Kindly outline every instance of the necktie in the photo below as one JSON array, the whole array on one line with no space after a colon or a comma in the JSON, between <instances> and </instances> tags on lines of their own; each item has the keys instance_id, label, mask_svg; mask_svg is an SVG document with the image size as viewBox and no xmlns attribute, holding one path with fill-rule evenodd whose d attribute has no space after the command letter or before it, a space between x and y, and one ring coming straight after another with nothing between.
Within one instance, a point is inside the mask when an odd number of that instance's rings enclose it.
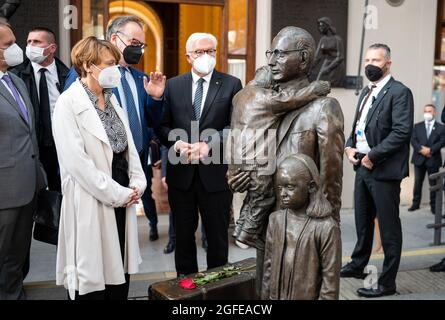
<instances>
[{"instance_id":1,"label":"necktie","mask_svg":"<svg viewBox=\"0 0 445 320\"><path fill-rule=\"evenodd\" d=\"M53 146L53 141L51 125L51 116L48 86L45 72L48 71L46 68L43 68L39 71L41 75L39 85L39 95L40 99L39 104L39 121L41 133L42 141L45 146Z\"/></svg>"},{"instance_id":2,"label":"necktie","mask_svg":"<svg viewBox=\"0 0 445 320\"><path fill-rule=\"evenodd\" d=\"M128 117L130 127L136 148L139 154L143 148L143 136L141 122L138 116L134 99L130 86L126 78L125 73L127 69L122 67L119 67L121 74L121 82L123 89L125 97Z\"/></svg>"},{"instance_id":3,"label":"necktie","mask_svg":"<svg viewBox=\"0 0 445 320\"><path fill-rule=\"evenodd\" d=\"M9 75L6 74L1 78L5 81L12 92L15 100L19 106L19 107L26 122L29 124L29 118L28 111L21 98L16 87L12 81L12 80Z\"/></svg>"},{"instance_id":4,"label":"necktie","mask_svg":"<svg viewBox=\"0 0 445 320\"><path fill-rule=\"evenodd\" d=\"M373 91L376 87L375 85L371 85L370 89L366 96L361 105L357 116L356 121L354 124L353 133L354 146L355 145L357 141L357 138L355 133L357 125L360 121L363 111L365 108L366 104L371 96Z\"/></svg>"},{"instance_id":5,"label":"necktie","mask_svg":"<svg viewBox=\"0 0 445 320\"><path fill-rule=\"evenodd\" d=\"M203 84L205 80L202 78L199 78L197 88L195 94L194 106L193 104L195 119L198 122L201 116L201 108L203 96Z\"/></svg>"},{"instance_id":6,"label":"necktie","mask_svg":"<svg viewBox=\"0 0 445 320\"><path fill-rule=\"evenodd\" d=\"M428 140L431 134L431 123L427 122L427 127L426 125L427 133L427 138Z\"/></svg>"}]
</instances>

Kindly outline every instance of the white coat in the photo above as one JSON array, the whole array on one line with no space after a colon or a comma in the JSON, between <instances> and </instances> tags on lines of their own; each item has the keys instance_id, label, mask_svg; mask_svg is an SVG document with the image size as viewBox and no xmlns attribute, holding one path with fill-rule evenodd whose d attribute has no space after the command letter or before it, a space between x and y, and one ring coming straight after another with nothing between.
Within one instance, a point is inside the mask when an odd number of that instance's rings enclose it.
<instances>
[{"instance_id":1,"label":"white coat","mask_svg":"<svg viewBox=\"0 0 445 320\"><path fill-rule=\"evenodd\" d=\"M80 295L105 289L105 285L115 285L125 283L124 273L133 274L138 273L139 265L142 261L138 241L136 209L134 205L126 209L126 222L124 266L122 260L115 217L114 208L121 207L127 202L132 189L123 187L112 179L112 165L113 153L106 133L98 114L79 80L60 96L56 104L53 119L53 133L60 165L63 197L59 230L56 272L56 285L64 285L69 292L72 300L76 289ZM146 181L126 117L113 94L111 98L112 105L125 126L128 142L127 158L129 165L130 186L139 188L142 195L146 187Z\"/></svg>"}]
</instances>

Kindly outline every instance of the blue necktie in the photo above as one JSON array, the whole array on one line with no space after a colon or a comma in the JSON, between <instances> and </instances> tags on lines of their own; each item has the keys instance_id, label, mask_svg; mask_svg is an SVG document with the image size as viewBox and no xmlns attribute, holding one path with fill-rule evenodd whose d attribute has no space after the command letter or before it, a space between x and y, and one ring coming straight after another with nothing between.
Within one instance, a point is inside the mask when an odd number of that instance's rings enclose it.
<instances>
[{"instance_id":1,"label":"blue necktie","mask_svg":"<svg viewBox=\"0 0 445 320\"><path fill-rule=\"evenodd\" d=\"M121 78L121 82L125 96L127 113L130 126L136 148L139 154L143 148L143 140L142 127L137 113L136 106L132 92L129 84L126 78L125 74L126 68L119 67L122 76Z\"/></svg>"},{"instance_id":2,"label":"blue necktie","mask_svg":"<svg viewBox=\"0 0 445 320\"><path fill-rule=\"evenodd\" d=\"M198 121L200 120L201 114L201 108L203 96L203 84L205 80L202 78L201 77L198 81L197 90L196 88L195 97L193 108L194 108L195 120Z\"/></svg>"}]
</instances>

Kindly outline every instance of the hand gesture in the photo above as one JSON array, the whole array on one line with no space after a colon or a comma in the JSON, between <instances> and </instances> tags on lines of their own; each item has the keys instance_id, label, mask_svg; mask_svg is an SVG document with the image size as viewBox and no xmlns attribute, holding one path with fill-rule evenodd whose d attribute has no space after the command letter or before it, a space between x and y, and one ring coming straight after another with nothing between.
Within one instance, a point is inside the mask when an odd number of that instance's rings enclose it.
<instances>
[{"instance_id":1,"label":"hand gesture","mask_svg":"<svg viewBox=\"0 0 445 320\"><path fill-rule=\"evenodd\" d=\"M150 81L148 81L147 77L144 77L144 88L148 95L157 100L160 100L164 93L166 82L166 76L165 76L160 72L151 72L150 75Z\"/></svg>"}]
</instances>

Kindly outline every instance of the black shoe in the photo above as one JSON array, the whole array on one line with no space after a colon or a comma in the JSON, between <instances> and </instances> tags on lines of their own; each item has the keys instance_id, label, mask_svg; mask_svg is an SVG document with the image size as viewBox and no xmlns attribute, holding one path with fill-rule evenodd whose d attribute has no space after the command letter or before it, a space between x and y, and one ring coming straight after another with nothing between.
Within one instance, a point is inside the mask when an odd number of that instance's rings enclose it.
<instances>
[{"instance_id":1,"label":"black shoe","mask_svg":"<svg viewBox=\"0 0 445 320\"><path fill-rule=\"evenodd\" d=\"M166 246L163 251L165 253L163 254L168 254L172 253L175 249L175 245L174 243L169 241L167 245Z\"/></svg>"},{"instance_id":2,"label":"black shoe","mask_svg":"<svg viewBox=\"0 0 445 320\"><path fill-rule=\"evenodd\" d=\"M433 272L445 272L445 257L441 262L430 267L430 271Z\"/></svg>"},{"instance_id":3,"label":"black shoe","mask_svg":"<svg viewBox=\"0 0 445 320\"><path fill-rule=\"evenodd\" d=\"M365 279L367 276L367 274L363 272L363 270L353 268L350 263L341 268L340 275L341 278L348 278Z\"/></svg>"},{"instance_id":4,"label":"black shoe","mask_svg":"<svg viewBox=\"0 0 445 320\"><path fill-rule=\"evenodd\" d=\"M418 206L412 205L409 209L408 207L408 211L410 211L410 212L418 210L420 207Z\"/></svg>"},{"instance_id":5,"label":"black shoe","mask_svg":"<svg viewBox=\"0 0 445 320\"><path fill-rule=\"evenodd\" d=\"M372 289L361 288L357 290L357 292L358 296L368 298L375 298L392 295L396 294L396 289L395 287L389 288L379 285L377 289Z\"/></svg>"},{"instance_id":6,"label":"black shoe","mask_svg":"<svg viewBox=\"0 0 445 320\"><path fill-rule=\"evenodd\" d=\"M202 247L207 253L208 245L207 241L202 241Z\"/></svg>"},{"instance_id":7,"label":"black shoe","mask_svg":"<svg viewBox=\"0 0 445 320\"><path fill-rule=\"evenodd\" d=\"M159 239L159 237L158 233L157 228L151 228L150 231L149 237L150 241L155 241Z\"/></svg>"}]
</instances>

